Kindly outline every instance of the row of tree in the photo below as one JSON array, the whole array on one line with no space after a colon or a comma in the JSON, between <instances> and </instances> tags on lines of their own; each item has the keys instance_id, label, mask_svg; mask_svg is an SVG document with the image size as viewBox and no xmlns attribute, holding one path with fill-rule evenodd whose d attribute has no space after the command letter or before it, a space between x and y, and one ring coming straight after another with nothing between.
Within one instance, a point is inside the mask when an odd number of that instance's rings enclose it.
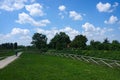
<instances>
[{"instance_id":1,"label":"row of tree","mask_svg":"<svg viewBox=\"0 0 120 80\"><path fill-rule=\"evenodd\" d=\"M62 50L68 48L80 49L83 50L88 49L103 50L120 50L120 45L119 41L115 40L111 41L113 42L111 44L107 38L103 41L103 42L91 40L90 43L90 45L88 45L86 44L88 40L86 37L87 36L81 35L74 36L76 37L71 41L68 35L64 32L59 32L61 33L57 33L51 40L49 44L47 44L47 39L46 35L38 33L35 33L32 38L32 42L31 42L33 45L34 46L41 50L42 51L46 51L48 48L53 49Z\"/></svg>"},{"instance_id":2,"label":"row of tree","mask_svg":"<svg viewBox=\"0 0 120 80\"><path fill-rule=\"evenodd\" d=\"M90 49L103 50L120 50L120 45L119 41L115 40L114 40L110 43L108 39L106 38L103 42L97 41L92 40L90 43L89 47Z\"/></svg>"},{"instance_id":3,"label":"row of tree","mask_svg":"<svg viewBox=\"0 0 120 80\"><path fill-rule=\"evenodd\" d=\"M6 43L0 44L0 49L17 49L17 45L18 47L17 42L14 43Z\"/></svg>"}]
</instances>

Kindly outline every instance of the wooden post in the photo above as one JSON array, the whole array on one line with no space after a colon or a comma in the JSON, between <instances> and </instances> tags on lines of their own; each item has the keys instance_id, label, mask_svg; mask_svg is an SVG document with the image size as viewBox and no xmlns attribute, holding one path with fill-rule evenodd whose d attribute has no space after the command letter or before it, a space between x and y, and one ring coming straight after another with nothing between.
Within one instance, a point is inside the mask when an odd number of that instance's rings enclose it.
<instances>
[{"instance_id":1,"label":"wooden post","mask_svg":"<svg viewBox=\"0 0 120 80\"><path fill-rule=\"evenodd\" d=\"M111 68L113 68L111 65L101 59L100 61L102 62L106 65Z\"/></svg>"},{"instance_id":2,"label":"wooden post","mask_svg":"<svg viewBox=\"0 0 120 80\"><path fill-rule=\"evenodd\" d=\"M100 64L98 62L91 58L90 59L90 60L97 64Z\"/></svg>"},{"instance_id":3,"label":"wooden post","mask_svg":"<svg viewBox=\"0 0 120 80\"><path fill-rule=\"evenodd\" d=\"M85 59L82 55L81 57L84 61L89 62L89 60Z\"/></svg>"}]
</instances>

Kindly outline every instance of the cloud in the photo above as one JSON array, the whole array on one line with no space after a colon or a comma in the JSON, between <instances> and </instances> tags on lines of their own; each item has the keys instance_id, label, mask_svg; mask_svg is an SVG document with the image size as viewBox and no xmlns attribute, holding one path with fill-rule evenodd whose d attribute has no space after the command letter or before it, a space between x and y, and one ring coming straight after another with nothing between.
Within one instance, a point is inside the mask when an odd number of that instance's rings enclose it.
<instances>
[{"instance_id":1,"label":"cloud","mask_svg":"<svg viewBox=\"0 0 120 80\"><path fill-rule=\"evenodd\" d=\"M13 28L10 34L13 35L20 34L27 35L30 31L27 29L15 28Z\"/></svg>"},{"instance_id":2,"label":"cloud","mask_svg":"<svg viewBox=\"0 0 120 80\"><path fill-rule=\"evenodd\" d=\"M106 3L104 4L101 2L99 2L96 6L99 12L109 12L111 7L111 4L110 3Z\"/></svg>"},{"instance_id":3,"label":"cloud","mask_svg":"<svg viewBox=\"0 0 120 80\"><path fill-rule=\"evenodd\" d=\"M84 30L83 34L93 37L92 36L95 34L101 34L102 35L105 31L100 29L100 27L97 27L97 29L94 25L87 22L86 23L82 25L82 27ZM93 33L94 33L94 34L93 34Z\"/></svg>"},{"instance_id":4,"label":"cloud","mask_svg":"<svg viewBox=\"0 0 120 80\"><path fill-rule=\"evenodd\" d=\"M61 5L57 8L61 11L65 11L66 7L63 5Z\"/></svg>"},{"instance_id":5,"label":"cloud","mask_svg":"<svg viewBox=\"0 0 120 80\"><path fill-rule=\"evenodd\" d=\"M6 34L0 34L0 37L3 37L1 38L0 39L0 43L13 42L18 42L19 45L29 45L31 41L31 38L29 34L30 34L30 31L28 29L14 28L13 28L10 33Z\"/></svg>"},{"instance_id":6,"label":"cloud","mask_svg":"<svg viewBox=\"0 0 120 80\"><path fill-rule=\"evenodd\" d=\"M105 24L113 24L117 22L118 20L118 18L117 17L112 15L107 22L107 20L104 21Z\"/></svg>"},{"instance_id":7,"label":"cloud","mask_svg":"<svg viewBox=\"0 0 120 80\"><path fill-rule=\"evenodd\" d=\"M65 27L64 29L60 29L59 32L63 32L62 31L69 35L71 40L73 40L75 36L80 34L80 32L70 27Z\"/></svg>"},{"instance_id":8,"label":"cloud","mask_svg":"<svg viewBox=\"0 0 120 80\"><path fill-rule=\"evenodd\" d=\"M25 35L24 36L29 34L31 32L27 29L15 28L13 28L10 33L9 33L3 36L5 37L2 38L10 38L17 35L23 35L21 36Z\"/></svg>"},{"instance_id":9,"label":"cloud","mask_svg":"<svg viewBox=\"0 0 120 80\"><path fill-rule=\"evenodd\" d=\"M12 11L21 9L26 5L24 4L28 1L26 0L1 0L0 3L0 9L2 9L8 11Z\"/></svg>"},{"instance_id":10,"label":"cloud","mask_svg":"<svg viewBox=\"0 0 120 80\"><path fill-rule=\"evenodd\" d=\"M60 5L58 8L60 12L59 13L58 15L62 18L60 19L64 19L65 15L67 14L66 9L67 8L63 5Z\"/></svg>"},{"instance_id":11,"label":"cloud","mask_svg":"<svg viewBox=\"0 0 120 80\"><path fill-rule=\"evenodd\" d=\"M44 14L43 9L42 11L43 7L42 5L38 3L33 3L35 4L27 5L25 7L27 11L29 11L31 16L43 16Z\"/></svg>"},{"instance_id":12,"label":"cloud","mask_svg":"<svg viewBox=\"0 0 120 80\"><path fill-rule=\"evenodd\" d=\"M40 27L41 26L45 26L51 22L47 19L42 20L38 21L35 21L32 17L27 14L23 12L21 13L20 13L18 18L20 19L16 20L16 22L22 24L27 24L25 23L31 24L31 25Z\"/></svg>"},{"instance_id":13,"label":"cloud","mask_svg":"<svg viewBox=\"0 0 120 80\"><path fill-rule=\"evenodd\" d=\"M109 3L104 3L100 2L96 5L96 9L97 8L99 12L113 12L113 11L118 5L118 3L116 2L112 5Z\"/></svg>"},{"instance_id":14,"label":"cloud","mask_svg":"<svg viewBox=\"0 0 120 80\"><path fill-rule=\"evenodd\" d=\"M80 34L79 31L76 30L70 27L66 27L62 29L58 29L46 30L39 28L38 28L35 30L39 33L42 33L46 35L48 39L48 42L50 42L50 40L54 37L56 33L63 32L65 32L68 36L69 34L70 39L73 40L76 35Z\"/></svg>"},{"instance_id":15,"label":"cloud","mask_svg":"<svg viewBox=\"0 0 120 80\"><path fill-rule=\"evenodd\" d=\"M58 15L62 18L60 19L64 19L65 15L64 17L64 13L60 12Z\"/></svg>"},{"instance_id":16,"label":"cloud","mask_svg":"<svg viewBox=\"0 0 120 80\"><path fill-rule=\"evenodd\" d=\"M96 27L92 24L88 22L86 22L86 23L82 25L83 30L82 34L86 35L88 38L89 39L99 40L99 41L105 38L106 38L106 37L105 33L110 32L114 31L113 30L112 28L104 28Z\"/></svg>"},{"instance_id":17,"label":"cloud","mask_svg":"<svg viewBox=\"0 0 120 80\"><path fill-rule=\"evenodd\" d=\"M116 7L120 4L117 2L115 2L113 6L114 7Z\"/></svg>"},{"instance_id":18,"label":"cloud","mask_svg":"<svg viewBox=\"0 0 120 80\"><path fill-rule=\"evenodd\" d=\"M81 14L78 13L74 11L70 11L69 13L69 17L73 19L74 20L82 20L83 19Z\"/></svg>"}]
</instances>

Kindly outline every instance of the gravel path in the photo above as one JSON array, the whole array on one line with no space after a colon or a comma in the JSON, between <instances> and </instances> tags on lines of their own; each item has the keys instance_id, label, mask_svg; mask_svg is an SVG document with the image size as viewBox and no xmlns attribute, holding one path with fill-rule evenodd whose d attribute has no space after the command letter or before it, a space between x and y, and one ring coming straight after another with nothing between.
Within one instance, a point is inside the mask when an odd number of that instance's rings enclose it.
<instances>
[{"instance_id":1,"label":"gravel path","mask_svg":"<svg viewBox=\"0 0 120 80\"><path fill-rule=\"evenodd\" d=\"M16 57L16 55L10 56L2 60L0 60L0 69L2 69L15 60L23 53L21 52L20 51Z\"/></svg>"}]
</instances>

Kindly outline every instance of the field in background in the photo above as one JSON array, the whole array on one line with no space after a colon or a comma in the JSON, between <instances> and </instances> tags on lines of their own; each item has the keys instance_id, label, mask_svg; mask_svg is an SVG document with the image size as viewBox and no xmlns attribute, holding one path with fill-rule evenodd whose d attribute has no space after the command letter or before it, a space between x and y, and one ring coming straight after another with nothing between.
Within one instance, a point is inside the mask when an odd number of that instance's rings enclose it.
<instances>
[{"instance_id":1,"label":"field in background","mask_svg":"<svg viewBox=\"0 0 120 80\"><path fill-rule=\"evenodd\" d=\"M0 71L0 80L116 80L120 79L120 70L118 69L113 69L106 67L100 66L93 64L86 63L81 61L75 60L59 57L47 55L40 55L39 51L31 51L23 53L21 57L12 63L7 67L1 70Z\"/></svg>"},{"instance_id":2,"label":"field in background","mask_svg":"<svg viewBox=\"0 0 120 80\"><path fill-rule=\"evenodd\" d=\"M111 59L116 60L120 60L120 51L114 51L110 50L112 51L104 50L81 50L77 49L79 50L75 49L77 50L68 49L66 50L60 50L62 51L56 50L49 50L49 52L54 53L59 53L72 54L82 55L94 57L100 58Z\"/></svg>"},{"instance_id":3,"label":"field in background","mask_svg":"<svg viewBox=\"0 0 120 80\"><path fill-rule=\"evenodd\" d=\"M6 50L2 49L4 50L0 50L0 57L4 57L14 55L15 53L15 51L14 50L10 50L4 49Z\"/></svg>"}]
</instances>

